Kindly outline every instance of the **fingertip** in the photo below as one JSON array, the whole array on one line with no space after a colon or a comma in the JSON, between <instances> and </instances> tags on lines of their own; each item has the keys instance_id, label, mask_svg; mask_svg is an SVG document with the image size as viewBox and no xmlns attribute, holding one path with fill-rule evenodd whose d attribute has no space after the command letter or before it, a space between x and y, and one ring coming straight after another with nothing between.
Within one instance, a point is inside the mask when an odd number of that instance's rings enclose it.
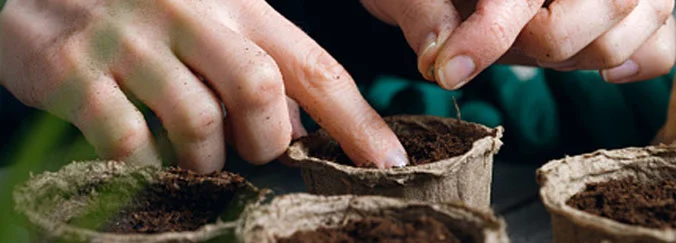
<instances>
[{"instance_id":1,"label":"fingertip","mask_svg":"<svg viewBox=\"0 0 676 243\"><path fill-rule=\"evenodd\" d=\"M436 36L437 35L431 34L431 37L428 38L427 44L424 44L419 52L418 63L418 70L426 80L430 81L434 81L434 58L435 54L438 50Z\"/></svg>"},{"instance_id":2,"label":"fingertip","mask_svg":"<svg viewBox=\"0 0 676 243\"><path fill-rule=\"evenodd\" d=\"M375 163L377 167L382 169L397 168L405 167L409 164L408 155L401 142L397 136L389 126L385 126L381 131L380 136L372 136L377 141L371 141L370 144L380 145L372 148L376 149L374 152L376 156Z\"/></svg>"},{"instance_id":3,"label":"fingertip","mask_svg":"<svg viewBox=\"0 0 676 243\"><path fill-rule=\"evenodd\" d=\"M401 147L396 147L392 149L388 152L386 156L383 164L385 168L401 168L406 167L409 163L408 157L405 151L401 145L399 146Z\"/></svg>"},{"instance_id":4,"label":"fingertip","mask_svg":"<svg viewBox=\"0 0 676 243\"><path fill-rule=\"evenodd\" d=\"M619 66L607 69L604 69L600 71L602 77L606 82L619 84L634 81L633 77L634 77L639 73L640 69L639 65L633 60L630 59L625 62Z\"/></svg>"},{"instance_id":5,"label":"fingertip","mask_svg":"<svg viewBox=\"0 0 676 243\"><path fill-rule=\"evenodd\" d=\"M466 55L459 55L452 58L441 65L437 71L438 82L441 87L445 89L451 90L455 90L460 88L465 85L469 81L473 74L476 70L476 65L473 59Z\"/></svg>"},{"instance_id":6,"label":"fingertip","mask_svg":"<svg viewBox=\"0 0 676 243\"><path fill-rule=\"evenodd\" d=\"M121 160L131 164L142 166L161 166L162 164L161 160L153 143L148 143L143 146L137 150L133 153Z\"/></svg>"}]
</instances>

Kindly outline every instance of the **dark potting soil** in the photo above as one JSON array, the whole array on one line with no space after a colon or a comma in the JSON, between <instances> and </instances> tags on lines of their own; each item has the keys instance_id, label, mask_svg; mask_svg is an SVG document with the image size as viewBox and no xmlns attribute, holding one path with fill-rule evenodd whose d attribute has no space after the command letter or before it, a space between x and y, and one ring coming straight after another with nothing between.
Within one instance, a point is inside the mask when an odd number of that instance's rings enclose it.
<instances>
[{"instance_id":1,"label":"dark potting soil","mask_svg":"<svg viewBox=\"0 0 676 243\"><path fill-rule=\"evenodd\" d=\"M409 157L409 166L413 166L425 164L465 154L473 147L473 143L478 140L493 134L477 126L460 124L450 127L437 122L427 123L429 129L407 129L405 128L393 129L404 147ZM323 146L310 151L311 155L322 159L335 162L346 165L355 165L334 140L318 139L327 137L327 135L318 133L314 133L303 139L311 139L307 142L314 142L327 143L327 146ZM359 167L375 168L374 163L367 163Z\"/></svg>"},{"instance_id":2,"label":"dark potting soil","mask_svg":"<svg viewBox=\"0 0 676 243\"><path fill-rule=\"evenodd\" d=\"M160 177L160 181L151 184L139 193L115 215L103 225L102 231L116 233L152 233L190 231L195 230L206 224L215 222L221 213L233 198L236 190L245 186L245 179L237 175L225 172L216 172L206 175L201 175L194 172L177 168L173 168L166 171L166 175Z\"/></svg>"},{"instance_id":3,"label":"dark potting soil","mask_svg":"<svg viewBox=\"0 0 676 243\"><path fill-rule=\"evenodd\" d=\"M343 228L321 228L314 231L304 231L296 233L287 238L277 240L281 243L295 243L326 242L330 243L371 242L446 242L453 243L461 241L447 229L444 224L432 218L422 216L415 221L403 223L388 219L376 217L368 217L361 220L348 222Z\"/></svg>"},{"instance_id":4,"label":"dark potting soil","mask_svg":"<svg viewBox=\"0 0 676 243\"><path fill-rule=\"evenodd\" d=\"M640 183L634 177L622 180L617 180L601 183L588 184L586 190L575 195L567 201L567 204L572 207L595 215L608 218L622 223L653 228L676 228L676 180L667 180L655 183Z\"/></svg>"}]
</instances>

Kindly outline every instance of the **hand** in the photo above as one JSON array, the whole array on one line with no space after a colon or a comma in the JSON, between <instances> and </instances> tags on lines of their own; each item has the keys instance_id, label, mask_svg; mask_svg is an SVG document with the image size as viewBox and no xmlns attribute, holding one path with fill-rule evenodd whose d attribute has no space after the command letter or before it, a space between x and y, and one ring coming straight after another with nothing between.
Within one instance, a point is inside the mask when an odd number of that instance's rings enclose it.
<instances>
[{"instance_id":1,"label":"hand","mask_svg":"<svg viewBox=\"0 0 676 243\"><path fill-rule=\"evenodd\" d=\"M671 14L674 7L674 0L619 0L611 1L589 0L558 0L553 2L546 8L541 9L524 28L514 47L523 54L531 58L540 66L563 70L600 70L602 76L607 82L620 83L650 79L669 73L676 59L676 30L674 20Z\"/></svg>"},{"instance_id":2,"label":"hand","mask_svg":"<svg viewBox=\"0 0 676 243\"><path fill-rule=\"evenodd\" d=\"M206 173L221 169L225 160L225 142L230 140L242 158L259 165L273 160L286 150L293 134L300 135L304 132L298 120L296 101L342 145L348 155L357 163L373 162L382 167L398 166L407 163L405 152L395 136L382 119L363 99L349 74L316 43L262 0L145 1L131 0L112 1L10 0L0 14L0 83L25 104L48 111L71 122L79 128L101 157L146 164L158 162L158 151L143 116L131 101L136 99L148 106L161 120L177 153L180 166Z\"/></svg>"},{"instance_id":3,"label":"hand","mask_svg":"<svg viewBox=\"0 0 676 243\"><path fill-rule=\"evenodd\" d=\"M435 81L442 87L448 89L456 89L461 87L480 72L503 56L512 45L523 28L539 10L545 0L488 0L468 1L456 0L452 2L448 0L361 0L362 4L374 15L385 22L400 26L409 44L418 56L418 69L426 80Z\"/></svg>"},{"instance_id":4,"label":"hand","mask_svg":"<svg viewBox=\"0 0 676 243\"><path fill-rule=\"evenodd\" d=\"M601 69L602 76L609 82L624 82L648 79L665 74L674 65L676 40L673 20L670 15L674 3L670 0L642 0L612 1L590 0L555 0L546 8L541 8L544 0L469 1L455 0L451 3L446 0L414 0L408 1L362 0L363 5L377 17L384 21L401 27L407 40L418 56L418 69L427 80L436 80L443 88L456 89L461 87L489 65L497 61L501 63L551 67L563 70L588 69Z\"/></svg>"}]
</instances>

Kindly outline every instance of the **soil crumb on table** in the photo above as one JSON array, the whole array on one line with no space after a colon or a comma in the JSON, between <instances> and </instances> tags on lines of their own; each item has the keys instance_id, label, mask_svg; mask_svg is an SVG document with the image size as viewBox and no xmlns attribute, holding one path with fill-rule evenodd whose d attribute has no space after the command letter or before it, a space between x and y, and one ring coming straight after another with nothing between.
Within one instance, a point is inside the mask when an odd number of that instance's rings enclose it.
<instances>
[{"instance_id":1,"label":"soil crumb on table","mask_svg":"<svg viewBox=\"0 0 676 243\"><path fill-rule=\"evenodd\" d=\"M278 239L278 243L294 243L327 242L331 243L372 242L439 242L458 243L461 241L447 229L444 224L432 218L423 216L414 221L403 223L388 219L376 217L368 217L361 220L348 222L347 225L341 228L323 228L313 231L304 231L296 233L287 238L282 239Z\"/></svg>"},{"instance_id":2,"label":"soil crumb on table","mask_svg":"<svg viewBox=\"0 0 676 243\"><path fill-rule=\"evenodd\" d=\"M638 182L634 177L622 180L617 180L601 183L596 183L587 185L586 190L575 195L567 201L567 204L572 207L595 215L608 218L622 223L653 228L676 228L676 180L666 180L659 182L646 184Z\"/></svg>"},{"instance_id":3,"label":"soil crumb on table","mask_svg":"<svg viewBox=\"0 0 676 243\"><path fill-rule=\"evenodd\" d=\"M114 233L151 233L193 231L206 224L214 223L228 204L232 200L236 190L244 186L245 179L237 175L225 172L216 172L206 175L200 175L191 171L176 168L172 168L165 172L165 176L160 176L160 181L151 184L136 196L104 225L102 231Z\"/></svg>"},{"instance_id":4,"label":"soil crumb on table","mask_svg":"<svg viewBox=\"0 0 676 243\"><path fill-rule=\"evenodd\" d=\"M442 124L429 123L430 130L415 129L409 130L403 129L397 135L408 154L409 158L410 166L422 165L462 155L472 149L474 142L482 138L493 135L491 133L477 126L467 125L460 125L450 128ZM346 165L355 165L333 139L327 140L326 135L314 133L305 138L310 142L318 142L329 143L329 145L320 147L320 149L310 151L311 155L318 158ZM368 163L359 167L375 168L374 163Z\"/></svg>"}]
</instances>

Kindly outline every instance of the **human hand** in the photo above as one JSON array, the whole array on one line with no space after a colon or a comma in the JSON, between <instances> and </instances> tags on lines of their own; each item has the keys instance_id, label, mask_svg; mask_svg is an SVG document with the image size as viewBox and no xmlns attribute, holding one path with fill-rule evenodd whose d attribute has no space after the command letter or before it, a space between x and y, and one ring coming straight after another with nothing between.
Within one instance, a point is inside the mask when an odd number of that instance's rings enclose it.
<instances>
[{"instance_id":1,"label":"human hand","mask_svg":"<svg viewBox=\"0 0 676 243\"><path fill-rule=\"evenodd\" d=\"M521 30L539 10L545 0L512 0L492 1L488 0L470 1L457 0L453 1L446 0L360 0L366 9L375 16L387 23L399 26L402 30L406 39L418 56L418 69L426 80L435 81L444 89L458 89L484 69L495 62L511 47Z\"/></svg>"},{"instance_id":2,"label":"human hand","mask_svg":"<svg viewBox=\"0 0 676 243\"><path fill-rule=\"evenodd\" d=\"M400 26L407 40L418 56L418 69L427 80L435 80L446 89L458 89L492 63L517 64L557 68L561 70L600 69L603 77L609 82L624 82L648 79L665 74L673 65L676 54L674 46L676 42L673 20L670 15L674 3L670 0L649 1L645 0L610 1L590 0L555 0L545 8L541 8L545 0L520 1L516 0L501 1L475 0L424 0L406 1L362 0L362 4L375 16L388 23Z\"/></svg>"},{"instance_id":3,"label":"human hand","mask_svg":"<svg viewBox=\"0 0 676 243\"><path fill-rule=\"evenodd\" d=\"M533 19L525 26L514 47L520 53L531 58L537 65L564 71L573 70L599 70L603 78L608 82L621 83L651 79L669 73L676 59L676 27L672 13L674 6L674 0L626 0L620 1L558 0L553 2L546 8L540 9Z\"/></svg>"},{"instance_id":4,"label":"human hand","mask_svg":"<svg viewBox=\"0 0 676 243\"><path fill-rule=\"evenodd\" d=\"M316 43L262 0L223 0L115 1L9 0L0 14L0 83L25 104L48 111L72 123L79 128L101 157L145 164L158 162L157 148L144 118L132 101L137 99L151 109L162 122L178 156L180 166L204 173L221 169L225 160L225 139L231 142L241 157L254 164L268 163L285 151L293 135L301 135L304 131L299 123L297 108L292 100L287 101L287 95L298 103L326 130L340 143L348 155L357 163L373 162L381 167L401 166L408 162L404 150L394 134L363 98L348 73ZM226 109L225 120L221 102Z\"/></svg>"}]
</instances>

